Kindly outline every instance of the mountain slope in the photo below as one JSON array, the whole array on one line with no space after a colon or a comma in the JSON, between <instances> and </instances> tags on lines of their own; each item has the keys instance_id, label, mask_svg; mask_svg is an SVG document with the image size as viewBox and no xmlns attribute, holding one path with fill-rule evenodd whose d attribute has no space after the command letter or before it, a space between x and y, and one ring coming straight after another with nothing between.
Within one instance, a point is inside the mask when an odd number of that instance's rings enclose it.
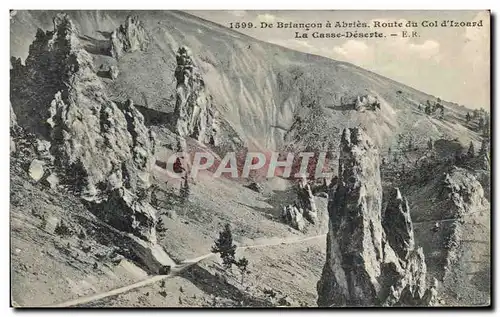
<instances>
[{"instance_id":1,"label":"mountain slope","mask_svg":"<svg viewBox=\"0 0 500 317\"><path fill-rule=\"evenodd\" d=\"M281 211L297 198L292 181L275 177L262 182L262 188L242 186L248 180L202 177L191 183L189 199L182 200L178 193L181 182L167 178L160 162L173 153L179 137L172 125L176 103L185 96L178 92L179 82L177 52L186 45L197 68L196 84L206 104L217 109L223 132L244 143L246 150L327 151L337 158L342 129L361 127L379 148L383 189L400 186L416 174L424 174L425 181L404 187L416 225L415 240L423 246L430 276L442 279L447 253L445 248L425 244L431 225L445 216L442 207L453 195L437 196L443 187L441 169L422 169L423 161L439 160L450 169L454 163L451 159L471 143L478 149L482 137L464 117L468 110L444 101L444 115L426 113L419 104L436 103L436 98L353 65L295 51L257 40L182 12L166 11L68 11L69 16L78 36L75 40L89 58L92 81L99 89L83 84L90 96L99 91L110 105L116 103L131 121L115 135L131 134L131 142L135 147L137 130L156 142L155 158L148 150L145 176L158 196L149 209L155 221L148 228L157 235L157 242L175 262L209 253L217 232L226 222L231 224L236 245L249 245L261 241L302 238L325 233L328 215L326 197L314 197L318 212L318 224L308 224L302 233L280 221ZM13 298L20 305L46 305L102 292L141 280L152 271L150 263L137 257L132 248L116 243L124 240L123 229L116 225L123 216L121 206L90 206L77 195L33 177L37 172L36 156L41 140L34 140L35 154L25 155L22 137L10 135L14 145L11 196L12 234ZM276 291L284 298L288 295L306 305L316 305L316 286L326 254L325 241L309 241L304 244L272 246L269 250L246 250L237 255L249 258L251 274L240 282L239 276L222 270L217 260L202 261L174 280L172 285L156 285L94 303L88 306L236 306L269 305L267 295ZM52 31L55 11L19 11L11 18L11 55L19 58L10 69L16 69L25 61L38 28ZM42 99L34 95L27 111L17 101L25 97L15 86L11 88L11 104L23 129L34 121L42 122L52 99L52 90ZM460 290L461 296L468 289L482 289L465 301L455 298L446 302L454 304L484 304L490 295L485 283L489 263L477 265L480 272ZM128 43L118 55L112 48L115 32L130 14L137 16L145 31L124 33L123 41L137 40L132 36L145 36L148 45ZM489 204L481 204L481 226L475 224L477 214L473 213L466 218L483 246L488 242ZM96 120L89 122L88 117L78 116L73 120L87 122L92 133L82 133L82 140L99 140L101 126L123 116L95 116ZM187 136L184 140L188 151L199 150L223 155L220 149ZM467 187L468 172L450 173L463 190L490 189L483 184L489 171L484 170L480 186ZM462 267L444 277L447 291L475 266L461 263ZM111 158L118 151L104 142L85 158L96 163L95 157ZM478 255L463 247L453 250L474 262L490 252L486 247ZM96 164L106 172L99 180L112 181L117 169L107 164ZM449 229L434 235L439 243L446 241ZM85 103L72 102L70 108L80 110ZM80 91L70 84L66 87L70 95ZM106 223L106 216L113 213L117 221ZM427 202L428 197L439 199L437 204ZM183 66L182 71L191 69L191 61ZM143 199L153 195L137 191ZM331 169L335 170L338 160L333 159ZM466 246L477 241L463 241ZM126 211L135 215L134 207ZM192 83L181 89L192 89ZM453 223L463 221L458 216ZM44 90L45 81L38 86Z\"/></svg>"},{"instance_id":2,"label":"mountain slope","mask_svg":"<svg viewBox=\"0 0 500 317\"><path fill-rule=\"evenodd\" d=\"M284 134L294 134L290 130L298 117L307 118L313 108L321 107L327 118L329 131L314 131L322 136L331 134L333 128L341 129L363 125L368 129L377 144L386 147L394 135L409 130L420 136L437 138L445 136L460 138L463 144L468 144L470 140L479 141L476 135L457 130L453 122L465 116L465 109L444 103L448 115L444 122L430 118L417 110L418 103L423 103L427 100L436 101L431 96L350 64L294 51L259 41L231 30L185 13L173 11L68 11L69 15L81 33L80 38L89 52L93 53L96 66L118 65L120 74L116 80L104 78L110 92L118 100L129 97L138 105L168 113L174 108L174 88L175 53L180 46L188 46L203 74L207 87L223 117L232 125L238 134L250 144L267 149L279 149L285 147ZM150 35L151 42L146 52L137 51L126 55L117 62L107 51L110 33L120 25L129 14L137 15ZM18 11L11 21L11 55L25 59L29 45L38 27L51 28L51 19L55 12L45 11ZM351 111L340 106L342 96L353 97L367 94L379 96L381 109L380 113ZM335 143L339 133L335 133Z\"/></svg>"}]
</instances>

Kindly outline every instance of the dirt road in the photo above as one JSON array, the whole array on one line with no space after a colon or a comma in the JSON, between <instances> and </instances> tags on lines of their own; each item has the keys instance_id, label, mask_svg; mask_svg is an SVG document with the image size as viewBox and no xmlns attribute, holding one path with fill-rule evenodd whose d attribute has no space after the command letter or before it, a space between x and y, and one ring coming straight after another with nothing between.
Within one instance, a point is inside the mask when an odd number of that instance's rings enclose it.
<instances>
[{"instance_id":1,"label":"dirt road","mask_svg":"<svg viewBox=\"0 0 500 317\"><path fill-rule=\"evenodd\" d=\"M191 259L185 260L174 267L173 267L169 275L156 275L135 283L98 294L91 295L60 303L52 304L44 306L42 307L68 307L85 304L94 301L103 299L107 297L114 296L167 279L172 277L203 260L215 255L214 253L207 253L207 254ZM302 238L298 237L278 238L265 238L254 241L265 240L267 243L256 244L237 247L238 250L261 248L279 245L293 244L326 237L326 234L323 234L314 236Z\"/></svg>"}]
</instances>

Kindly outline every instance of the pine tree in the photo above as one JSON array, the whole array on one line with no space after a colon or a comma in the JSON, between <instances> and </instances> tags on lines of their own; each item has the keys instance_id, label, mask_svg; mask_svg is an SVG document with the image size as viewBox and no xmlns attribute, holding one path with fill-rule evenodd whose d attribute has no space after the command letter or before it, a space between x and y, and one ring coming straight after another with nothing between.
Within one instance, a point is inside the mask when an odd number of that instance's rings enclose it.
<instances>
[{"instance_id":1,"label":"pine tree","mask_svg":"<svg viewBox=\"0 0 500 317\"><path fill-rule=\"evenodd\" d=\"M236 262L235 257L236 245L233 244L233 241L230 224L226 224L223 231L219 231L219 238L215 241L215 245L212 246L211 253L219 253L222 260L223 264L226 269L230 269L232 265Z\"/></svg>"},{"instance_id":2,"label":"pine tree","mask_svg":"<svg viewBox=\"0 0 500 317\"><path fill-rule=\"evenodd\" d=\"M471 117L471 116L469 112L467 112L466 117L467 124L469 121L470 123Z\"/></svg>"},{"instance_id":3,"label":"pine tree","mask_svg":"<svg viewBox=\"0 0 500 317\"><path fill-rule=\"evenodd\" d=\"M472 141L471 140L469 147L467 154L467 155L469 158L473 158L475 155L475 151L474 146Z\"/></svg>"},{"instance_id":4,"label":"pine tree","mask_svg":"<svg viewBox=\"0 0 500 317\"><path fill-rule=\"evenodd\" d=\"M487 138L483 138L481 143L481 147L479 151L479 154L482 156L488 153L488 140Z\"/></svg>"},{"instance_id":5,"label":"pine tree","mask_svg":"<svg viewBox=\"0 0 500 317\"><path fill-rule=\"evenodd\" d=\"M248 264L249 264L248 260L244 257L234 263L238 268L240 272L241 278L241 279L240 283L243 285L245 274L248 274Z\"/></svg>"},{"instance_id":6,"label":"pine tree","mask_svg":"<svg viewBox=\"0 0 500 317\"><path fill-rule=\"evenodd\" d=\"M490 121L489 117L486 116L484 121L483 130L483 136L489 138L490 134Z\"/></svg>"}]
</instances>

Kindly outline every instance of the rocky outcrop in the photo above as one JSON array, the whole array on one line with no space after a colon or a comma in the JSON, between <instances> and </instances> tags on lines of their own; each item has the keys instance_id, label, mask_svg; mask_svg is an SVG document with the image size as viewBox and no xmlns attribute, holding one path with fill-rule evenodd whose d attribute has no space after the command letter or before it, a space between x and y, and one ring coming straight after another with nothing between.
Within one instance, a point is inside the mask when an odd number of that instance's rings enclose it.
<instances>
[{"instance_id":1,"label":"rocky outcrop","mask_svg":"<svg viewBox=\"0 0 500 317\"><path fill-rule=\"evenodd\" d=\"M211 97L207 94L204 81L201 74L192 57L189 49L185 47L180 47L176 55L177 65L175 75L177 83L176 94L176 102L173 117L173 123L176 133L182 137L191 137L206 144L218 146L219 142L218 136L219 132L219 125L217 117L217 113Z\"/></svg>"},{"instance_id":2,"label":"rocky outcrop","mask_svg":"<svg viewBox=\"0 0 500 317\"><path fill-rule=\"evenodd\" d=\"M382 222L383 228L387 235L387 240L400 259L407 259L410 252L414 249L415 243L413 232L413 225L411 220L408 202L405 198L403 198L399 189L398 188L394 188L389 195L388 204L385 210Z\"/></svg>"},{"instance_id":3,"label":"rocky outcrop","mask_svg":"<svg viewBox=\"0 0 500 317\"><path fill-rule=\"evenodd\" d=\"M301 210L303 215L306 220L312 224L316 224L318 221L318 213L315 202L313 193L312 192L310 184L303 178L298 184L297 193L298 199L297 203L299 210Z\"/></svg>"},{"instance_id":4,"label":"rocky outcrop","mask_svg":"<svg viewBox=\"0 0 500 317\"><path fill-rule=\"evenodd\" d=\"M319 306L429 305L435 296L425 297L425 285L426 267L422 248L415 249L410 214L406 203L399 190L394 189L384 217L382 217L382 191L380 175L380 165L378 152L371 141L361 129L345 129L341 139L337 189L329 194L328 210L330 219L327 240L327 256L321 278L317 285ZM394 215L397 219L388 219Z\"/></svg>"},{"instance_id":5,"label":"rocky outcrop","mask_svg":"<svg viewBox=\"0 0 500 317\"><path fill-rule=\"evenodd\" d=\"M340 102L342 107L353 109L357 111L365 110L370 110L374 111L375 110L380 109L380 103L377 96L370 95L369 93L365 95L342 96Z\"/></svg>"},{"instance_id":6,"label":"rocky outcrop","mask_svg":"<svg viewBox=\"0 0 500 317\"><path fill-rule=\"evenodd\" d=\"M74 191L91 201L99 201L106 198L106 193L123 186L133 191L141 190L149 186L148 174L150 159L154 150L154 137L144 125L143 117L130 101L118 105L107 97L106 92L94 68L92 58L81 46L78 37L78 32L67 15L59 14L54 20L54 30L46 32L39 30L34 42L30 47L30 53L26 60L26 66L17 66L12 81L17 88L12 105L18 116L20 125L35 134L38 138L50 143L50 152L54 157L60 180Z\"/></svg>"},{"instance_id":7,"label":"rocky outcrop","mask_svg":"<svg viewBox=\"0 0 500 317\"><path fill-rule=\"evenodd\" d=\"M305 223L304 218L301 211L295 206L293 205L284 206L281 215L282 220L293 228L297 230L302 231L305 229Z\"/></svg>"},{"instance_id":8,"label":"rocky outcrop","mask_svg":"<svg viewBox=\"0 0 500 317\"><path fill-rule=\"evenodd\" d=\"M156 210L150 205L148 201L141 199L128 190L123 188L119 188L110 193L107 200L99 204L93 205L94 213L107 223L111 225L118 230L129 233L151 243L156 243L156 233L155 226L157 221L156 216Z\"/></svg>"},{"instance_id":9,"label":"rocky outcrop","mask_svg":"<svg viewBox=\"0 0 500 317\"><path fill-rule=\"evenodd\" d=\"M464 219L469 218L473 215L477 215L483 212L488 212L489 208L489 203L485 197L485 193L481 184L471 172L466 169L457 167L453 167L451 171L444 176L443 185L443 189L441 195L445 202L442 215L443 219L453 219L457 220L450 225L450 232L446 240L445 247L446 249L445 274L451 269L451 265L456 262L459 256L458 251L463 235L466 234L462 228Z\"/></svg>"},{"instance_id":10,"label":"rocky outcrop","mask_svg":"<svg viewBox=\"0 0 500 317\"><path fill-rule=\"evenodd\" d=\"M455 167L444 176L442 197L446 199L448 203L446 210L443 210L444 213L443 218L458 218L464 216L465 214L472 213L479 210L484 209L487 203L485 197L483 188L480 183L473 174L463 168Z\"/></svg>"},{"instance_id":11,"label":"rocky outcrop","mask_svg":"<svg viewBox=\"0 0 500 317\"><path fill-rule=\"evenodd\" d=\"M127 53L137 51L146 51L148 47L150 40L148 35L141 21L136 17L128 16L124 24L123 24L111 34L111 55L117 59L118 59Z\"/></svg>"},{"instance_id":12,"label":"rocky outcrop","mask_svg":"<svg viewBox=\"0 0 500 317\"><path fill-rule=\"evenodd\" d=\"M110 79L115 80L117 77L118 79L119 71L119 70L117 66L111 65L108 70L108 75Z\"/></svg>"},{"instance_id":13,"label":"rocky outcrop","mask_svg":"<svg viewBox=\"0 0 500 317\"><path fill-rule=\"evenodd\" d=\"M95 215L114 228L131 235L132 242L125 247L144 263L151 264L154 272L171 259L156 243L156 212L144 194L150 186L150 170L155 147L155 135L145 126L143 116L134 106L131 100L121 103L115 103L109 98L103 85L94 68L92 57L81 47L77 30L67 15L59 14L54 20L54 30L46 32L39 30L29 52L25 66L13 60L11 72L11 82L14 88L11 99L18 118L18 124L29 132L22 139L26 153L39 161L32 160L29 171L34 179L38 179L54 189L60 185L84 200ZM131 29L125 26L127 42L125 52L135 47Z\"/></svg>"}]
</instances>

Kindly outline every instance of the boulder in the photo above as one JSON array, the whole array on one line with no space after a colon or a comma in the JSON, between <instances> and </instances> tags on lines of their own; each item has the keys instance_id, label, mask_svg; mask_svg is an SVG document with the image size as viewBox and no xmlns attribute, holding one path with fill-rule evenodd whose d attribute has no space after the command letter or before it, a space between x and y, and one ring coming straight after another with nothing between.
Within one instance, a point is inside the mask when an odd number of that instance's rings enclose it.
<instances>
[{"instance_id":1,"label":"boulder","mask_svg":"<svg viewBox=\"0 0 500 317\"><path fill-rule=\"evenodd\" d=\"M48 177L44 179L44 184L48 186L53 189L56 189L59 184L59 180L58 176L54 173L53 173L48 176Z\"/></svg>"},{"instance_id":2,"label":"boulder","mask_svg":"<svg viewBox=\"0 0 500 317\"><path fill-rule=\"evenodd\" d=\"M117 66L112 65L112 66L109 67L108 74L110 79L114 80L118 77L119 73L119 70Z\"/></svg>"},{"instance_id":3,"label":"boulder","mask_svg":"<svg viewBox=\"0 0 500 317\"><path fill-rule=\"evenodd\" d=\"M44 162L40 160L35 159L30 163L29 168L29 170L28 171L29 175L33 180L38 181L44 176Z\"/></svg>"},{"instance_id":4,"label":"boulder","mask_svg":"<svg viewBox=\"0 0 500 317\"><path fill-rule=\"evenodd\" d=\"M139 198L127 189L121 188L114 190L109 196L107 200L93 206L93 212L106 222L118 230L132 234L150 243L156 244L156 232L155 228L157 220L156 215L156 210L145 200Z\"/></svg>"},{"instance_id":5,"label":"boulder","mask_svg":"<svg viewBox=\"0 0 500 317\"><path fill-rule=\"evenodd\" d=\"M364 94L362 95L348 95L342 96L340 102L342 107L359 111L366 110L370 110L374 111L380 109L380 103L377 96L369 94Z\"/></svg>"}]
</instances>

